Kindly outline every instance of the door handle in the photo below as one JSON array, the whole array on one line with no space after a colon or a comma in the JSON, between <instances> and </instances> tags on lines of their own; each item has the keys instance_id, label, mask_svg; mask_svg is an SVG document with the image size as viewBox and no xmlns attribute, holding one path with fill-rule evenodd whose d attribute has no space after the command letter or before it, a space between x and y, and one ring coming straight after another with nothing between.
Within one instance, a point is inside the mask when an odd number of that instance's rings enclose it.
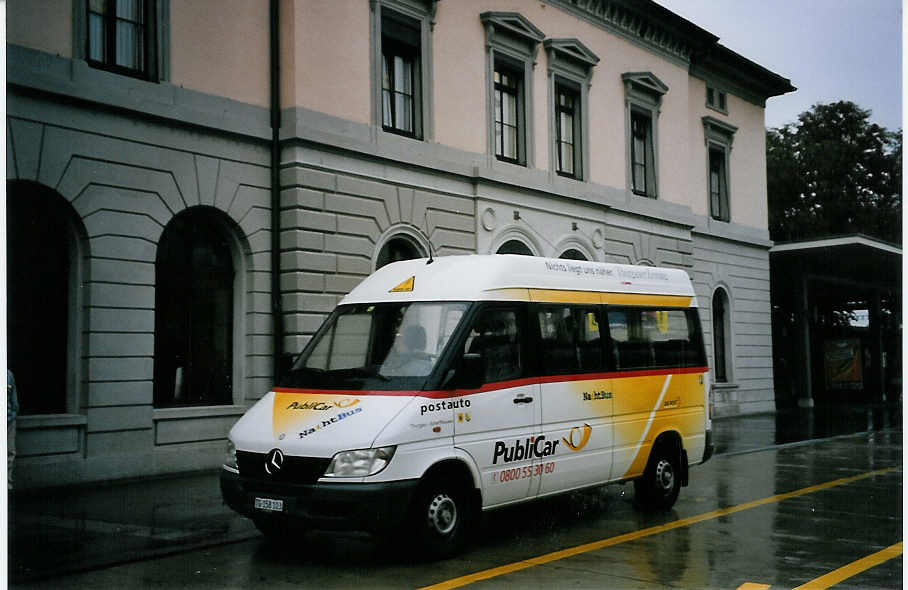
<instances>
[{"instance_id":1,"label":"door handle","mask_svg":"<svg viewBox=\"0 0 908 590\"><path fill-rule=\"evenodd\" d=\"M514 398L513 402L514 404L529 403L533 402L533 398L531 397L526 397L522 396L520 397Z\"/></svg>"}]
</instances>

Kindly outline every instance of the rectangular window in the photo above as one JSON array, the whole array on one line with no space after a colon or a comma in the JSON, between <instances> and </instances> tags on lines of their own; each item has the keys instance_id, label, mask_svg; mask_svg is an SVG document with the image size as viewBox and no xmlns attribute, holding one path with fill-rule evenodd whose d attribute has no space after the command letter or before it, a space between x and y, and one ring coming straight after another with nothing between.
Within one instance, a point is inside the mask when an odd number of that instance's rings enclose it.
<instances>
[{"instance_id":1,"label":"rectangular window","mask_svg":"<svg viewBox=\"0 0 908 590\"><path fill-rule=\"evenodd\" d=\"M654 159L651 117L646 114L635 110L631 115L631 136L632 191L636 194L644 196L655 196L654 166L653 165Z\"/></svg>"},{"instance_id":2,"label":"rectangular window","mask_svg":"<svg viewBox=\"0 0 908 590\"><path fill-rule=\"evenodd\" d=\"M724 221L729 221L729 215L726 161L726 153L724 149L711 146L709 149L709 178L710 212L713 219Z\"/></svg>"},{"instance_id":3,"label":"rectangular window","mask_svg":"<svg viewBox=\"0 0 908 590\"><path fill-rule=\"evenodd\" d=\"M562 85L555 85L555 112L557 163L557 172L561 175L576 178L580 178L579 148L581 144L579 129L579 100L578 93Z\"/></svg>"},{"instance_id":4,"label":"rectangular window","mask_svg":"<svg viewBox=\"0 0 908 590\"><path fill-rule=\"evenodd\" d=\"M527 88L533 89L533 73L538 45L544 38L544 34L522 15L511 12L486 11L479 15L486 34L486 82L488 94L486 98L487 152L495 156L496 160L531 168L534 164L533 141L533 120L528 114L533 112L532 92L526 92Z\"/></svg>"},{"instance_id":5,"label":"rectangular window","mask_svg":"<svg viewBox=\"0 0 908 590\"><path fill-rule=\"evenodd\" d=\"M726 92L718 90L712 87L707 86L706 93L706 102L707 106L727 114L727 96Z\"/></svg>"},{"instance_id":6,"label":"rectangular window","mask_svg":"<svg viewBox=\"0 0 908 590\"><path fill-rule=\"evenodd\" d=\"M540 333L540 351L543 375L588 373L599 371L603 369L601 342L598 318L598 313L595 309L565 306L546 306L539 309L537 313Z\"/></svg>"},{"instance_id":7,"label":"rectangular window","mask_svg":"<svg viewBox=\"0 0 908 590\"><path fill-rule=\"evenodd\" d=\"M520 109L522 85L522 75L497 65L494 74L495 138L496 157L501 160L519 164L521 160L521 124Z\"/></svg>"},{"instance_id":8,"label":"rectangular window","mask_svg":"<svg viewBox=\"0 0 908 590\"><path fill-rule=\"evenodd\" d=\"M613 358L616 370L628 370L693 367L705 365L702 344L695 310L678 309L611 308L607 311Z\"/></svg>"},{"instance_id":9,"label":"rectangular window","mask_svg":"<svg viewBox=\"0 0 908 590\"><path fill-rule=\"evenodd\" d=\"M384 11L382 17L382 124L384 130L413 137L418 137L420 109L419 99L420 51L420 26L418 21Z\"/></svg>"},{"instance_id":10,"label":"rectangular window","mask_svg":"<svg viewBox=\"0 0 908 590\"><path fill-rule=\"evenodd\" d=\"M663 98L669 89L660 79L650 72L629 72L621 75L625 85L625 119L627 175L628 189L637 195L655 199L658 193L658 127L658 118Z\"/></svg>"},{"instance_id":11,"label":"rectangular window","mask_svg":"<svg viewBox=\"0 0 908 590\"><path fill-rule=\"evenodd\" d=\"M149 23L153 22L153 3L148 0L87 0L87 59L92 65L130 75L148 77L152 75L151 69L154 37Z\"/></svg>"}]
</instances>

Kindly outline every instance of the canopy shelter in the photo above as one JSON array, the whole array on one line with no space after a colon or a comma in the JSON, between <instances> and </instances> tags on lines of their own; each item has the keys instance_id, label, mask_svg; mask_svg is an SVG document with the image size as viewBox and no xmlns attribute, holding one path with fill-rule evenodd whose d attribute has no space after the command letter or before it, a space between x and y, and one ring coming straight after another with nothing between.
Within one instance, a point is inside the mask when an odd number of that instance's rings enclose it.
<instances>
[{"instance_id":1,"label":"canopy shelter","mask_svg":"<svg viewBox=\"0 0 908 590\"><path fill-rule=\"evenodd\" d=\"M807 241L775 244L770 251L774 379L777 407L812 406L816 403L872 403L898 400L901 393L902 252L901 247L861 235L853 235Z\"/></svg>"}]
</instances>

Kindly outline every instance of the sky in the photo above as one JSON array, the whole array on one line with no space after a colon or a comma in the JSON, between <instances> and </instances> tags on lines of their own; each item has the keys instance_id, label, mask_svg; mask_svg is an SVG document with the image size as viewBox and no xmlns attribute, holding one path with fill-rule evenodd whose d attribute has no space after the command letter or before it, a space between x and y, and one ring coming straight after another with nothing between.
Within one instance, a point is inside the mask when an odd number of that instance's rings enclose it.
<instances>
[{"instance_id":1,"label":"sky","mask_svg":"<svg viewBox=\"0 0 908 590\"><path fill-rule=\"evenodd\" d=\"M776 127L797 121L797 116L815 104L847 99L872 112L870 120L893 131L902 128L902 0L655 0L660 4L720 38L719 43L791 81L798 91L767 100L766 127Z\"/></svg>"}]
</instances>

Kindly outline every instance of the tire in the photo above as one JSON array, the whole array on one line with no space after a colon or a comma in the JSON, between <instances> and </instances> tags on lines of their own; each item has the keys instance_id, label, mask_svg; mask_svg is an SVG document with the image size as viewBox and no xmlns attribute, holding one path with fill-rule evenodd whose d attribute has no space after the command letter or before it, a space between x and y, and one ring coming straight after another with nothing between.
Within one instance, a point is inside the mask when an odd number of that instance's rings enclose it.
<instances>
[{"instance_id":1,"label":"tire","mask_svg":"<svg viewBox=\"0 0 908 590\"><path fill-rule=\"evenodd\" d=\"M634 481L636 498L638 502L644 509L652 511L667 511L673 506L677 499L681 485L680 453L674 446L662 444L653 449L643 476Z\"/></svg>"},{"instance_id":2,"label":"tire","mask_svg":"<svg viewBox=\"0 0 908 590\"><path fill-rule=\"evenodd\" d=\"M435 480L427 482L417 494L411 510L411 524L418 550L426 557L436 559L448 557L458 552L466 540L473 516L466 491L461 487Z\"/></svg>"}]
</instances>

